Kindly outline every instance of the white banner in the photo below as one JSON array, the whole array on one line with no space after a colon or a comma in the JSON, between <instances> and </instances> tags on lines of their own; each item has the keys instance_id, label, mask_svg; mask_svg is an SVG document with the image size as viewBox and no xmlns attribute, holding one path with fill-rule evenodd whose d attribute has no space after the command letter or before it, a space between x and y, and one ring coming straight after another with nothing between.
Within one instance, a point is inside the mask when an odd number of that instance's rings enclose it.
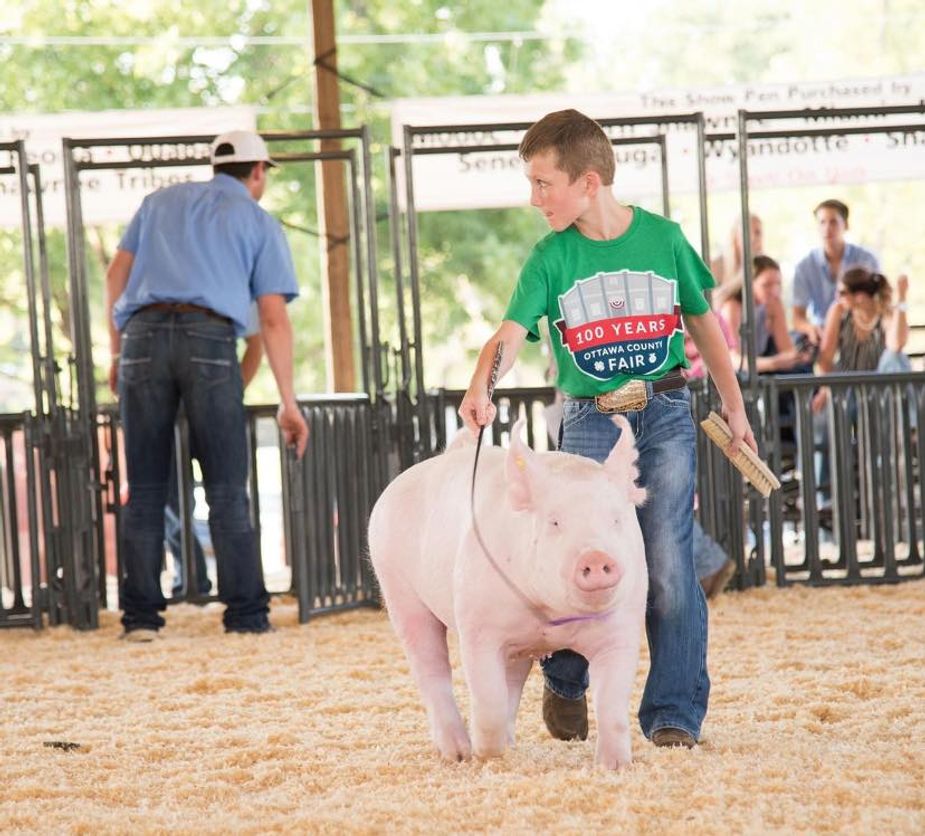
<instances>
[{"instance_id":1,"label":"white banner","mask_svg":"<svg viewBox=\"0 0 925 836\"><path fill-rule=\"evenodd\" d=\"M212 136L231 129L256 129L256 111L250 106L160 110L77 112L47 115L0 115L0 141L7 142L24 139L30 164L39 163L45 223L48 228L65 226L65 209L62 149L62 138L133 138L179 136ZM128 221L148 193L164 186L210 177L210 170L203 165L153 168L142 166L155 160L184 159L208 156L208 143L188 145L155 145L141 142L127 149L101 148L94 152L92 161L125 160L139 165L119 170L97 169L81 172L82 210L85 225ZM21 223L21 203L18 174L0 174L0 227L18 227ZM8 166L12 155L0 153L0 165ZM82 160L89 160L85 151Z\"/></svg>"},{"instance_id":2,"label":"white banner","mask_svg":"<svg viewBox=\"0 0 925 836\"><path fill-rule=\"evenodd\" d=\"M403 147L403 126L484 125L534 121L550 111L573 107L597 119L704 112L707 134L728 134L736 131L738 109L775 110L915 104L925 101L925 73L916 75L852 81L759 85L738 85L692 90L584 95L559 94L441 98L396 100L392 107L392 144ZM841 134L821 137L792 137L749 141L749 172L751 188L837 183L842 184L925 177L925 127L916 130L864 135ZM414 198L418 211L519 206L527 204L528 188L517 152L490 151L413 156ZM660 149L654 144L615 145L617 169L614 189L622 201L656 197L662 192ZM694 127L680 124L666 130L669 189L672 194L697 190ZM739 186L738 149L736 142L711 141L706 148L708 191L734 190ZM415 148L486 144L517 144L522 134L490 130L460 133L447 132L416 136ZM775 120L763 126L750 121L749 131L805 128L806 121L786 122ZM885 125L923 124L922 114L877 117ZM618 130L613 136L642 136L654 133L651 126ZM404 208L403 159L396 160L399 173L399 199ZM836 125L821 113L815 128ZM845 120L836 124L841 128L858 120Z\"/></svg>"}]
</instances>

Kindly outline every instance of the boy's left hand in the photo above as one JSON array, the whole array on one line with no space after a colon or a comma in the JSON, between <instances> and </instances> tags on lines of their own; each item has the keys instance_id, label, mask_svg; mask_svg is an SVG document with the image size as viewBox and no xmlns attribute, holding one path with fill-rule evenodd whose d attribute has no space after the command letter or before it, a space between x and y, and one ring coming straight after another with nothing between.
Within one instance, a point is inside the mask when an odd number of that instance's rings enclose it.
<instances>
[{"instance_id":1,"label":"boy's left hand","mask_svg":"<svg viewBox=\"0 0 925 836\"><path fill-rule=\"evenodd\" d=\"M746 414L744 407L732 410L728 409L724 404L721 411L724 418L729 426L733 436L728 448L728 456L734 456L738 452L740 445L743 441L757 454L757 445Z\"/></svg>"}]
</instances>

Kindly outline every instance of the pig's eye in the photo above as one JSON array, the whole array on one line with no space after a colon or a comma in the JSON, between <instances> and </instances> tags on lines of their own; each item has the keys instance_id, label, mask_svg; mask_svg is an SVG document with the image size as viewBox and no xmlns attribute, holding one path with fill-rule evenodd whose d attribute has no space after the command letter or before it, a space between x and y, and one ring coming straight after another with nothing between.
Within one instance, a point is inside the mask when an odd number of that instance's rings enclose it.
<instances>
[{"instance_id":1,"label":"pig's eye","mask_svg":"<svg viewBox=\"0 0 925 836\"><path fill-rule=\"evenodd\" d=\"M560 526L558 519L554 518L549 518L549 524L550 528L558 530Z\"/></svg>"}]
</instances>

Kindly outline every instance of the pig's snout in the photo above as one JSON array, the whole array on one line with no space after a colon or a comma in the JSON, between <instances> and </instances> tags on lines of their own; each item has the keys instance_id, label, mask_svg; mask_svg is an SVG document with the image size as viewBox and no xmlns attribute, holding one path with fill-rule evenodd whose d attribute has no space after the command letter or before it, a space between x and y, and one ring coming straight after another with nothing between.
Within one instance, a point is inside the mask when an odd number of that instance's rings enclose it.
<instances>
[{"instance_id":1,"label":"pig's snout","mask_svg":"<svg viewBox=\"0 0 925 836\"><path fill-rule=\"evenodd\" d=\"M605 552L596 550L582 554L578 562L575 577L576 587L585 592L592 592L611 588L619 582L622 572L616 561Z\"/></svg>"}]
</instances>

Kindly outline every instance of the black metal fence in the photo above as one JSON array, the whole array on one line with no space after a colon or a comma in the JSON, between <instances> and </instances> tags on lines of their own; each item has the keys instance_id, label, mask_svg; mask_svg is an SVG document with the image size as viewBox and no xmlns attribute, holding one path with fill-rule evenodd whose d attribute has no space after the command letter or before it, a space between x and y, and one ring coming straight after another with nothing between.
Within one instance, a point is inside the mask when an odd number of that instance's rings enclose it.
<instances>
[{"instance_id":1,"label":"black metal fence","mask_svg":"<svg viewBox=\"0 0 925 836\"><path fill-rule=\"evenodd\" d=\"M777 584L806 583L817 585L896 582L925 575L922 463L925 459L925 373L762 377L752 422L764 454L783 484L768 500L751 488L703 433L698 434L698 519L736 561L739 569L733 583L740 588L764 584L771 572ZM302 623L316 614L378 603L375 582L367 561L366 526L371 507L386 484L414 454L398 448L407 435L397 425L398 404L354 395L305 398L301 404L312 429L307 454L299 463L280 443L273 406L248 409L252 512L270 592L296 596ZM26 414L0 417L2 488L2 554L0 558L0 626L42 626L44 613L50 623L94 627L96 609L117 604L118 538L123 483L118 413L106 408L98 416L99 445L104 459L97 484L104 514L91 525L102 548L89 565L63 549L73 534L61 529L70 518L59 506L72 489L58 483L74 476L69 470L58 474L53 462L66 458L67 450L51 450L35 419ZM499 389L496 394L497 416L489 434L492 443L507 444L514 421L526 417L528 442L538 450L555 449L558 417L553 388ZM442 450L460 425L456 411L465 392L442 389L429 395L428 417L414 446L434 454ZM194 481L182 428L177 437L182 462L181 514L184 528L184 592L170 600L205 601L217 596L196 596L192 555ZM717 403L707 384L692 383L694 420L701 420ZM824 405L816 395L823 385L830 393Z\"/></svg>"},{"instance_id":2,"label":"black metal fence","mask_svg":"<svg viewBox=\"0 0 925 836\"><path fill-rule=\"evenodd\" d=\"M895 582L924 575L922 463L925 459L925 373L892 375L781 376L761 379L754 423L764 453L783 486L767 500L746 484L718 449L700 433L698 445L698 516L702 525L738 563L738 588L764 584L770 571L779 585L801 582L817 585ZM358 395L304 399L301 405L312 429L307 456L299 463L280 443L272 406L248 409L253 519L271 592L296 596L302 623L315 614L378 603L375 584L366 556L366 523L374 501L401 464L395 406ZM117 603L118 541L122 483L118 417L113 410L99 413L100 447L106 457L99 481L104 515L96 522L102 548L93 566L69 558L60 547L72 538L62 530L61 497L69 494L48 462L53 460L34 419L25 414L0 417L2 484L2 537L0 626L42 626L44 612L50 623L89 627L88 610ZM498 389L491 441L504 445L518 416L526 417L529 444L538 450L554 449L557 423L554 389ZM432 392L426 434L431 455L442 449L460 424L456 413L463 390ZM188 467L182 478L185 591L171 600L212 600L192 593L193 479ZM705 384L692 385L695 421L717 406ZM831 392L824 406L815 397L823 385ZM47 468L49 492L42 491L42 467Z\"/></svg>"},{"instance_id":3,"label":"black metal fence","mask_svg":"<svg viewBox=\"0 0 925 836\"><path fill-rule=\"evenodd\" d=\"M0 462L0 497L2 504L0 543L0 627L41 626L44 601L42 590L44 585L41 570L44 554L39 528L37 485L37 467L32 437L34 427L33 419L27 414L0 415L0 436L4 453Z\"/></svg>"},{"instance_id":4,"label":"black metal fence","mask_svg":"<svg viewBox=\"0 0 925 836\"><path fill-rule=\"evenodd\" d=\"M303 624L311 615L361 606L378 606L378 594L368 557L367 526L372 506L388 481L387 464L383 455L388 428L381 420L384 411L375 409L366 396L344 396L316 400L305 404L304 412L312 430L306 454L299 462L289 450L284 457L283 503L286 510L286 543L293 574L292 587L298 598L300 620Z\"/></svg>"},{"instance_id":5,"label":"black metal fence","mask_svg":"<svg viewBox=\"0 0 925 836\"><path fill-rule=\"evenodd\" d=\"M291 594L298 599L300 623L322 612L379 604L367 556L366 529L370 508L389 479L385 439L392 435L386 404L374 405L365 394L300 399L300 404L311 428L308 450L301 462L282 444L275 421L275 406L248 407L248 435L250 451L249 489L252 516L270 594ZM0 626L35 626L65 623L83 629L97 627L99 608L118 605L119 537L124 480L118 411L108 406L97 413L97 428L101 460L99 478L83 486L89 508L94 489L99 492L103 514L87 524L99 547L88 561L80 554L66 554L62 548L72 537L62 527L70 517L59 508L68 495L81 493L80 487L61 485L35 419L28 415L0 416L2 499L2 532L0 556ZM169 597L170 602L218 600L218 595L197 595L193 538L199 537L207 555L210 551L207 531L200 522L201 508L194 516L194 495L199 489L190 463L186 427L180 422L177 434L182 536L182 591ZM40 490L42 466L48 474L49 492ZM173 571L164 576L165 586L172 585ZM174 570L165 550L165 570Z\"/></svg>"},{"instance_id":6,"label":"black metal fence","mask_svg":"<svg viewBox=\"0 0 925 836\"><path fill-rule=\"evenodd\" d=\"M304 623L316 613L378 603L367 559L366 526L372 505L386 483L385 465L377 439L383 430L377 421L377 411L366 394L301 398L300 404L311 431L306 454L300 462L281 440L275 422L275 406L248 406L249 486L252 519L270 594L293 594L298 600L300 622ZM191 469L187 428L181 419L176 432L179 470L180 517L182 532L182 591L172 594L170 602L218 600L218 594L197 594L193 538L207 538L194 513L194 494L198 484ZM119 451L118 413L111 408L103 414L110 458L106 471L107 506L115 533L100 569L112 579L120 576L118 536L122 484Z\"/></svg>"},{"instance_id":7,"label":"black metal fence","mask_svg":"<svg viewBox=\"0 0 925 836\"><path fill-rule=\"evenodd\" d=\"M764 385L764 401L769 405L768 436L772 467L782 477L783 489L771 496L769 526L772 561L779 585L799 580L815 584L848 584L890 582L923 575L923 463L925 459L925 437L921 434L925 417L925 373L895 374L840 374L823 377L790 376L772 377Z\"/></svg>"}]
</instances>

